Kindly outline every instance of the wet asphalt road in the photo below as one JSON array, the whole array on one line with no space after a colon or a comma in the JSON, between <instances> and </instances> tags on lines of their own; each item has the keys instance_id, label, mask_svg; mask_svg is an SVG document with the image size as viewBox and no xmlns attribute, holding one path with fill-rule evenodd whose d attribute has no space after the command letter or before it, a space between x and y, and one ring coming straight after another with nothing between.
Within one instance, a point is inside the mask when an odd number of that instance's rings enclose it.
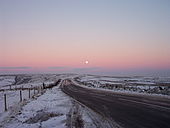
<instances>
[{"instance_id":1,"label":"wet asphalt road","mask_svg":"<svg viewBox=\"0 0 170 128\"><path fill-rule=\"evenodd\" d=\"M62 91L85 105L108 119L116 121L121 127L130 128L170 128L170 99L158 97L141 95L129 94L116 93L112 92L98 90L86 88L77 85L69 81L65 81L61 86Z\"/></svg>"}]
</instances>

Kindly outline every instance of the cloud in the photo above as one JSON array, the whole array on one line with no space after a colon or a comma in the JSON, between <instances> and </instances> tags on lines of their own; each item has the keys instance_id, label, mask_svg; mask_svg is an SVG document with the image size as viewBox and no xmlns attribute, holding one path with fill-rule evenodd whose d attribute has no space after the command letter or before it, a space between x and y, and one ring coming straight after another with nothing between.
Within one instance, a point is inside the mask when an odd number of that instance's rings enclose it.
<instances>
[{"instance_id":1,"label":"cloud","mask_svg":"<svg viewBox=\"0 0 170 128\"><path fill-rule=\"evenodd\" d=\"M103 68L99 67L89 67L81 68L67 67L61 67L63 66L59 67L61 66L58 66L54 67L48 67L48 70L49 68L52 72L52 70L57 71L63 71L75 73L86 73L95 72L99 72L103 70Z\"/></svg>"},{"instance_id":2,"label":"cloud","mask_svg":"<svg viewBox=\"0 0 170 128\"><path fill-rule=\"evenodd\" d=\"M62 67L58 66L56 67L48 67L48 69L68 69L70 67L64 67L60 66Z\"/></svg>"},{"instance_id":3,"label":"cloud","mask_svg":"<svg viewBox=\"0 0 170 128\"><path fill-rule=\"evenodd\" d=\"M33 67L0 67L1 70L5 70L16 69L31 69Z\"/></svg>"},{"instance_id":4,"label":"cloud","mask_svg":"<svg viewBox=\"0 0 170 128\"><path fill-rule=\"evenodd\" d=\"M71 67L67 67L57 66L55 67L48 67L49 70L62 71L69 71L73 69Z\"/></svg>"},{"instance_id":5,"label":"cloud","mask_svg":"<svg viewBox=\"0 0 170 128\"><path fill-rule=\"evenodd\" d=\"M73 68L72 70L76 72L92 72L101 71L103 69L100 67L91 67L87 68Z\"/></svg>"}]
</instances>

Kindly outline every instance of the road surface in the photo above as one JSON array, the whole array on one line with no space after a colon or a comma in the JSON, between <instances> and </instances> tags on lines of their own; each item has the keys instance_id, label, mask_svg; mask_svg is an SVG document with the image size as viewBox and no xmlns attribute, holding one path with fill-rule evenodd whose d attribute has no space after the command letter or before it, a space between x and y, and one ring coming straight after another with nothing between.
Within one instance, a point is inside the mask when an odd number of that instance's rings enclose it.
<instances>
[{"instance_id":1,"label":"road surface","mask_svg":"<svg viewBox=\"0 0 170 128\"><path fill-rule=\"evenodd\" d=\"M129 128L170 128L170 99L166 98L149 96L141 95L118 93L111 92L98 90L95 89L85 88L77 85L70 80L66 80L62 83L61 88L61 90L67 94L80 102L93 110L108 119L113 120L117 123L122 127Z\"/></svg>"}]
</instances>

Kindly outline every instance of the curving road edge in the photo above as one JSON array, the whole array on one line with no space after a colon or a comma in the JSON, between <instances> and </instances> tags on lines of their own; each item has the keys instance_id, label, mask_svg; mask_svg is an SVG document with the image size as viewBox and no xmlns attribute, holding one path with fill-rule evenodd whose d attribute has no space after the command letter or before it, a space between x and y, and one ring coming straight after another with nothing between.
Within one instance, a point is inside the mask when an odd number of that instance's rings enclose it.
<instances>
[{"instance_id":1,"label":"curving road edge","mask_svg":"<svg viewBox=\"0 0 170 128\"><path fill-rule=\"evenodd\" d=\"M86 88L82 86L75 84L72 80L68 79L67 79L62 82L62 83L60 87L62 91L78 101L90 108L101 115L102 116L109 119L109 120L114 121L120 125L121 127L130 128L166 128L170 127L170 100L169 98L161 97L147 96L143 95L129 94L117 93L94 89Z\"/></svg>"}]
</instances>

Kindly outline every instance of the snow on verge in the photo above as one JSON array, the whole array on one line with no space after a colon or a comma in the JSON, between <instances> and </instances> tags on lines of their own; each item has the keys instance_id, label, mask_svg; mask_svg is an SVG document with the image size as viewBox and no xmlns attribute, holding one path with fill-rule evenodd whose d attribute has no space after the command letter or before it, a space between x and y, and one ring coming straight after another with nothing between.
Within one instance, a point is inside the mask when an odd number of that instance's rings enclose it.
<instances>
[{"instance_id":1,"label":"snow on verge","mask_svg":"<svg viewBox=\"0 0 170 128\"><path fill-rule=\"evenodd\" d=\"M41 127L46 128L51 128L56 127L65 128L66 116L67 112L68 113L70 106L71 108L71 103L68 97L57 88L55 88L51 90L47 90L45 94L37 98L37 100L35 100L29 103L24 106L23 107L20 114L16 115L16 117L11 121L3 126L6 128L31 128L37 128Z\"/></svg>"}]
</instances>

